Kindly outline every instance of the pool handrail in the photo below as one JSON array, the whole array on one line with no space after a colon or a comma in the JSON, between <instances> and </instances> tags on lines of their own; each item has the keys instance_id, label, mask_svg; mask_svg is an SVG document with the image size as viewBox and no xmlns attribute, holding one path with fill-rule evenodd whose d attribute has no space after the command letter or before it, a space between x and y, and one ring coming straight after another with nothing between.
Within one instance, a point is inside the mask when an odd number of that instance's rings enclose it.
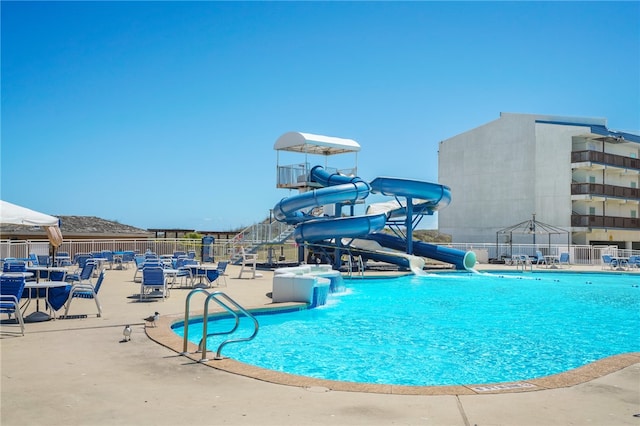
<instances>
[{"instance_id":1,"label":"pool handrail","mask_svg":"<svg viewBox=\"0 0 640 426\"><path fill-rule=\"evenodd\" d=\"M223 298L237 309L241 313L252 320L254 324L254 330L251 336L242 338L232 339L228 339L222 342L217 348L216 355L214 359L219 360L224 358L220 355L223 347L230 343L235 343L252 340L257 334L259 328L259 324L257 320L253 315L225 293L220 291L216 291L211 293L205 289L198 288L191 291L187 296L185 300L185 313L184 326L183 349L182 355L187 355L189 318L189 307L191 297L197 293L206 293L207 295L204 303L203 326L202 337L198 345L198 351L202 352L202 357L198 362L206 362L210 360L206 358L207 352L206 341L208 337L216 335L223 335L230 334L236 331L239 325L240 318L237 312L218 297ZM219 332L208 334L207 331L209 308L209 303L212 299L228 312L235 317L235 325L231 330L223 332Z\"/></svg>"}]
</instances>

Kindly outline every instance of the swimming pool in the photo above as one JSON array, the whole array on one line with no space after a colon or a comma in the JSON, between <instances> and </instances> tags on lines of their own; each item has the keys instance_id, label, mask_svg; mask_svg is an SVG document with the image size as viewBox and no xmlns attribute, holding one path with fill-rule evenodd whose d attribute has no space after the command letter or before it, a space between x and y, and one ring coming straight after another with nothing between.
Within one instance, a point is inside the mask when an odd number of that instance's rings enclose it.
<instances>
[{"instance_id":1,"label":"swimming pool","mask_svg":"<svg viewBox=\"0 0 640 426\"><path fill-rule=\"evenodd\" d=\"M282 372L318 378L351 382L421 386L489 383L525 380L566 371L611 355L640 350L640 275L564 273L482 274L455 273L380 279L346 280L347 292L331 296L327 305L316 309L259 316L260 332L252 342L225 346L223 354L239 361ZM189 328L189 339L197 344L203 329L195 324ZM209 332L228 327L223 319L210 322ZM216 348L220 340L214 337L208 340L208 348ZM175 327L174 331L181 336L182 327Z\"/></svg>"}]
</instances>

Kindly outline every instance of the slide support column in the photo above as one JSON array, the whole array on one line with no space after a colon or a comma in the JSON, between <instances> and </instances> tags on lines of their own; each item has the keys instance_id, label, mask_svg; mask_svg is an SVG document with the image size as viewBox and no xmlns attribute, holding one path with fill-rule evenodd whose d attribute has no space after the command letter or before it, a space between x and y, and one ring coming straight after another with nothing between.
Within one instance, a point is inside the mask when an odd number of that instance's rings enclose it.
<instances>
[{"instance_id":1,"label":"slide support column","mask_svg":"<svg viewBox=\"0 0 640 426\"><path fill-rule=\"evenodd\" d=\"M413 206L411 197L407 197L406 202L406 217L405 221L406 233L406 254L413 254L413 239L412 241L413 227L412 219L413 217Z\"/></svg>"}]
</instances>

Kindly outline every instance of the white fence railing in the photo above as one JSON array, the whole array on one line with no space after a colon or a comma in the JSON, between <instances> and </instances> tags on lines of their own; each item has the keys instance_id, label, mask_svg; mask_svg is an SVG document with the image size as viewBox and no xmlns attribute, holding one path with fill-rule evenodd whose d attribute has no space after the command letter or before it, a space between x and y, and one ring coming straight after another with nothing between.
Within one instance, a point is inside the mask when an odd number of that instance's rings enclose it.
<instances>
[{"instance_id":1,"label":"white fence railing","mask_svg":"<svg viewBox=\"0 0 640 426\"><path fill-rule=\"evenodd\" d=\"M570 263L578 265L598 265L602 264L602 255L607 254L620 257L629 257L633 255L640 255L640 250L621 249L616 246L571 245L561 244L544 245L522 244L512 244L476 243L468 244L445 244L449 247L455 248L464 251L485 251L488 259L500 259L509 258L515 254L523 254L531 257L535 257L537 251L541 251L543 255L557 256L558 257L563 253L569 253Z\"/></svg>"},{"instance_id":2,"label":"white fence railing","mask_svg":"<svg viewBox=\"0 0 640 426\"><path fill-rule=\"evenodd\" d=\"M77 253L86 253L99 252L103 250L118 251L133 251L137 253L143 253L149 250L158 254L172 254L177 251L188 252L192 251L196 253L196 258L202 260L203 254L208 257L212 255L215 261L230 259L241 246L253 246L255 241L247 239L240 241L217 239L214 243L203 245L202 240L182 239L160 239L128 240L109 239L101 240L66 240L57 248L56 252L68 252L72 260ZM0 259L11 258L26 259L31 252L39 256L51 255L49 242L45 240L30 241L2 240L0 244ZM297 244L288 241L281 244L263 244L254 252L258 254L258 261L262 263L291 262L297 262Z\"/></svg>"},{"instance_id":3,"label":"white fence railing","mask_svg":"<svg viewBox=\"0 0 640 426\"><path fill-rule=\"evenodd\" d=\"M195 252L197 258L202 260L202 254L213 255L214 261L230 259L239 251L241 246L255 248L259 263L298 262L298 245L290 241L282 243L264 243L262 239L255 240L251 238L217 239L213 244L203 245L202 240L182 239L159 239L129 240L108 239L102 240L65 240L57 250L69 253L72 259L76 254L98 252L103 250L120 251L130 250L139 253L149 250L159 254L172 254L177 251ZM580 265L600 265L604 254L621 257L628 257L640 254L639 250L620 249L616 246L566 245L551 245L475 243L471 244L442 244L463 251L475 251L480 259L499 259L510 258L513 254L536 255L536 251L540 251L545 255L559 256L566 251L570 256L570 263ZM8 257L27 258L31 252L41 256L51 255L49 242L45 240L24 241L2 240L0 244L0 260Z\"/></svg>"}]
</instances>

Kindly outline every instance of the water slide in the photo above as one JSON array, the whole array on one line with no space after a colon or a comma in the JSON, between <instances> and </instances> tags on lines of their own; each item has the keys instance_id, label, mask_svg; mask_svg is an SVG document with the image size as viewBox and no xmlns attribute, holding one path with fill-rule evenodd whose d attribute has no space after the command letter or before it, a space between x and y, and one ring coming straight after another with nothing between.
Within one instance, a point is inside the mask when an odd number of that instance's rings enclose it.
<instances>
[{"instance_id":1,"label":"water slide","mask_svg":"<svg viewBox=\"0 0 640 426\"><path fill-rule=\"evenodd\" d=\"M414 256L389 250L406 250L406 243L400 238L379 233L385 226L389 218L432 212L449 204L451 197L449 188L443 185L407 179L380 177L373 180L370 184L357 177L353 177L327 172L322 166L315 166L310 173L311 180L320 184L322 188L306 192L283 199L274 208L274 213L277 220L296 225L294 237L297 242L317 242L329 239L343 239L348 238L369 240L370 244L359 241L360 249L372 249L375 253L368 257L373 258L376 254L393 263L408 265L414 270L419 269ZM387 203L378 203L371 206L365 215L358 216L338 217L330 216L320 217L310 214L313 208L330 204L349 204L364 200L372 192L397 197L405 197L412 202L408 205L395 201ZM414 254L453 264L459 269L471 269L475 263L475 254L429 244L416 242L414 249ZM372 248L371 242L378 244L382 249Z\"/></svg>"}]
</instances>

